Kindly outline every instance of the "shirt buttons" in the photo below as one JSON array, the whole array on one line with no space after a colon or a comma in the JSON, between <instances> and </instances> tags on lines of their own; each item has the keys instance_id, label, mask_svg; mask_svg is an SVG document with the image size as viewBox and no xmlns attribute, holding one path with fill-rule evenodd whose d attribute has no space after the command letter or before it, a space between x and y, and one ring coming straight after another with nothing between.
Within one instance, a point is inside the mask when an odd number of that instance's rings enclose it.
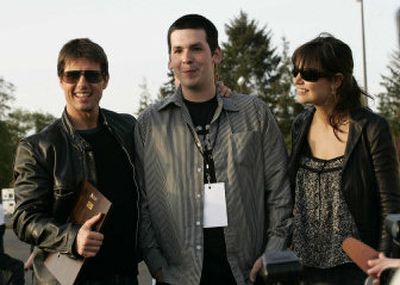
<instances>
[{"instance_id":1,"label":"shirt buttons","mask_svg":"<svg viewBox=\"0 0 400 285\"><path fill-rule=\"evenodd\" d=\"M196 248L197 250L201 250L202 246L201 248L201 245L197 245Z\"/></svg>"},{"instance_id":2,"label":"shirt buttons","mask_svg":"<svg viewBox=\"0 0 400 285\"><path fill-rule=\"evenodd\" d=\"M201 222L200 221L196 221L196 225L199 226L201 225Z\"/></svg>"},{"instance_id":3,"label":"shirt buttons","mask_svg":"<svg viewBox=\"0 0 400 285\"><path fill-rule=\"evenodd\" d=\"M197 168L197 171L200 172L202 171L202 168L198 167L200 168Z\"/></svg>"}]
</instances>

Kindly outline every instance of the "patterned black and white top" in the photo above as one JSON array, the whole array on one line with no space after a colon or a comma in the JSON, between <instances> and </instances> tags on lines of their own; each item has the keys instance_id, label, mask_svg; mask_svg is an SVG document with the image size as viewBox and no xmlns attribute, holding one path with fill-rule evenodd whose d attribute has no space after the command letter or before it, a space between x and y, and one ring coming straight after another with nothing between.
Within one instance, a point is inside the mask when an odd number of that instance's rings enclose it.
<instances>
[{"instance_id":1,"label":"patterned black and white top","mask_svg":"<svg viewBox=\"0 0 400 285\"><path fill-rule=\"evenodd\" d=\"M344 158L343 156L328 160L323 160L304 155L300 162L300 166L297 173L296 180L294 215L293 249L302 259L305 266L320 268L329 268L346 263L351 261L341 249L341 243L348 236L353 236L357 237L357 229L353 218L349 211L341 191L341 172L343 168Z\"/></svg>"}]
</instances>

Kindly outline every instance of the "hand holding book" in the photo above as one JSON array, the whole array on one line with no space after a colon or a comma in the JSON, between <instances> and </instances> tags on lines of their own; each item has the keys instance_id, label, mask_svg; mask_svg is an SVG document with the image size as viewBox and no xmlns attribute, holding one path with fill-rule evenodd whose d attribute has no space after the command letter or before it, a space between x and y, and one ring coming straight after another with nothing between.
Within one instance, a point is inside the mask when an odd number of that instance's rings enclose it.
<instances>
[{"instance_id":1,"label":"hand holding book","mask_svg":"<svg viewBox=\"0 0 400 285\"><path fill-rule=\"evenodd\" d=\"M85 261L86 257L92 257L96 255L100 248L103 240L103 234L99 233L99 231L111 206L111 202L96 189L89 182L85 181L82 187L77 201L70 215L72 223L82 225L78 233L76 243L76 249L79 254L84 257L83 259L74 259L64 254L55 252L49 254L44 262L48 269L62 285L72 285L75 281L81 268Z\"/></svg>"},{"instance_id":2,"label":"hand holding book","mask_svg":"<svg viewBox=\"0 0 400 285\"><path fill-rule=\"evenodd\" d=\"M76 242L76 252L80 255L86 258L93 257L98 253L103 242L104 237L102 233L93 230L98 222L100 222L104 214L100 213L94 216L85 222L81 227L77 235Z\"/></svg>"}]
</instances>

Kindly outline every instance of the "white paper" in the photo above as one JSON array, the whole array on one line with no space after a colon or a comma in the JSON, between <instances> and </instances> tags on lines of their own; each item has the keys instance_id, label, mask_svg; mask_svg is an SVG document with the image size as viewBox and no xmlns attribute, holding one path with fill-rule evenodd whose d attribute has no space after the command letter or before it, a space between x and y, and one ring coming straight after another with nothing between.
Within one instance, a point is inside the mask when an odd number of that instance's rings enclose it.
<instances>
[{"instance_id":1,"label":"white paper","mask_svg":"<svg viewBox=\"0 0 400 285\"><path fill-rule=\"evenodd\" d=\"M204 185L204 205L203 226L204 228L221 227L225 227L228 225L227 216L227 212L225 194L225 187L224 183L212 183Z\"/></svg>"}]
</instances>

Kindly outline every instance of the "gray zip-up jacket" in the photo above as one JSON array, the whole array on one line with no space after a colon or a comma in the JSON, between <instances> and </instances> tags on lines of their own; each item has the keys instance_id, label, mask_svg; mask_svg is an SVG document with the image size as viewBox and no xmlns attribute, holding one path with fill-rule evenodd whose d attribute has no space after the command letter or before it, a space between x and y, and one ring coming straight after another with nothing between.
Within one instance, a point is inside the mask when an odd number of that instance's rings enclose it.
<instances>
[{"instance_id":1,"label":"gray zip-up jacket","mask_svg":"<svg viewBox=\"0 0 400 285\"><path fill-rule=\"evenodd\" d=\"M290 229L292 205L287 169L287 155L280 131L272 114L263 102L254 96L235 94L228 98L223 98L218 95L218 106L210 126L211 141L215 140L217 129L218 134L213 153L217 182L225 183L226 198L228 217L228 226L224 229L227 257L237 284L250 284L249 273L256 259L269 250L277 250L285 248ZM180 88L176 94L148 108L138 119L138 132L136 136L139 156L144 170L144 182L142 186L144 191L143 214L140 236L144 258L151 272L155 273L161 269L166 282L173 284L199 284L202 269L203 257L203 158L196 145L193 137L196 133L189 113L183 101Z\"/></svg>"}]
</instances>

